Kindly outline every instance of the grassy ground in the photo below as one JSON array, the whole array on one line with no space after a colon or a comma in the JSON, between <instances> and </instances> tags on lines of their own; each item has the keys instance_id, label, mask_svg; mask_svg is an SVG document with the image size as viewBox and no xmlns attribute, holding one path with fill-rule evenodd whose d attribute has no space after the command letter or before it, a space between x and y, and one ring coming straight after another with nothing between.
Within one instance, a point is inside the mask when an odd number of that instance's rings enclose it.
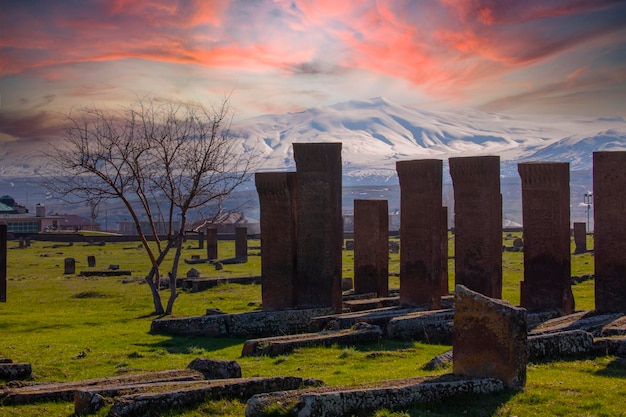
<instances>
[{"instance_id":1,"label":"grassy ground","mask_svg":"<svg viewBox=\"0 0 626 417\"><path fill-rule=\"evenodd\" d=\"M149 370L182 368L198 356L239 361L245 376L295 375L321 379L331 386L432 374L420 368L433 357L451 347L410 342L385 341L362 346L300 349L289 355L276 358L241 358L242 339L166 336L149 334L153 308L147 286L139 282L122 284L120 277L86 278L63 274L64 257L75 257L78 271L87 268L87 255L95 255L100 269L116 263L123 269L132 269L134 277L142 277L149 269L137 244L109 244L102 246L53 247L48 242L34 242L31 248L18 250L16 242L10 242L8 254L8 302L0 304L0 356L32 363L36 381L63 381L116 375ZM583 358L547 364L529 365L527 387L523 393L463 398L454 401L392 412L380 411L377 416L533 416L538 415L581 416L626 416L622 405L626 392L626 370L610 357L593 360ZM202 315L207 307L218 308L231 313L258 309L261 301L261 286L228 284L200 293L182 292L174 307L177 316ZM523 275L521 253L504 252L504 298L516 305L519 301L519 282ZM0 407L0 416L72 416L73 404L46 403L34 406ZM241 265L225 265L225 270L217 271L208 264L193 265L204 276L259 275L258 242L251 241L249 262ZM220 401L205 404L197 409L181 411L165 415L195 417L208 415L241 416L245 406L236 401ZM593 309L593 280L573 287L578 309ZM572 256L572 274L592 273L593 258L586 254ZM220 257L228 258L234 254L234 242L220 242ZM352 276L353 252L344 252L344 277ZM204 255L191 241L183 256ZM398 272L398 255L391 255L390 271ZM398 278L391 278L391 287L398 287ZM191 267L183 263L181 274ZM451 259L450 265L452 289L453 264ZM511 247L510 238L503 241Z\"/></svg>"}]
</instances>

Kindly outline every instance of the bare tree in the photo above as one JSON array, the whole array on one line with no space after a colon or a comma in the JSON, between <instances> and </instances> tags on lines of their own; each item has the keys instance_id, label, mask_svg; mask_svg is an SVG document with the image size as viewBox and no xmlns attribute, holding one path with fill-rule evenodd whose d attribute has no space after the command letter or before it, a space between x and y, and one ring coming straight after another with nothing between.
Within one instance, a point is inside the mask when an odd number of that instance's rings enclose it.
<instances>
[{"instance_id":1,"label":"bare tree","mask_svg":"<svg viewBox=\"0 0 626 417\"><path fill-rule=\"evenodd\" d=\"M77 198L94 206L107 199L118 199L122 201L135 224L137 232L152 266L145 280L150 286L156 314L171 314L177 296L176 279L189 212L209 204L221 205L222 201L240 185L251 177L253 166L259 159L254 151L243 149L241 143L230 134L232 115L227 96L217 107L159 102L151 98L142 98L120 110L107 110L88 106L74 110L67 115L68 123L63 143L50 153L51 162L63 175L45 182L47 187L62 198ZM172 268L169 272L169 299L164 309L159 290L161 277L160 266L172 248L175 248ZM162 241L159 236L159 226L167 223L167 241ZM180 216L180 223L175 222L175 216Z\"/></svg>"}]
</instances>

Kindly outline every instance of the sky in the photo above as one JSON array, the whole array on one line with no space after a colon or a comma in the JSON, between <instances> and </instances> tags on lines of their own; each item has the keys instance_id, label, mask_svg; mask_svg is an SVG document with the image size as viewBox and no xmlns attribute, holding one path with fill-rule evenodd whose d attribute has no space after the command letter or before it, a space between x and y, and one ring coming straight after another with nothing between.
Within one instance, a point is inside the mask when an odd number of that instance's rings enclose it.
<instances>
[{"instance_id":1,"label":"sky","mask_svg":"<svg viewBox=\"0 0 626 417\"><path fill-rule=\"evenodd\" d=\"M61 117L77 106L115 107L129 104L137 95L184 102L216 103L228 96L238 119L269 113L284 113L351 100L382 96L397 103L438 110L474 108L491 112L626 117L626 0L342 0L296 1L276 0L28 0L0 0L0 162L6 146L35 146L59 134Z\"/></svg>"}]
</instances>

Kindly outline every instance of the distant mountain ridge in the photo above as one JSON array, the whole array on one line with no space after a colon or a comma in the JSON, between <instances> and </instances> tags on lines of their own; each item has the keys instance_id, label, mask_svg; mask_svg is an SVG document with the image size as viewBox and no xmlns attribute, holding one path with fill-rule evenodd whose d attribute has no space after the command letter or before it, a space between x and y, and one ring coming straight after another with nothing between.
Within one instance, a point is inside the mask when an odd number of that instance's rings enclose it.
<instances>
[{"instance_id":1,"label":"distant mountain ridge","mask_svg":"<svg viewBox=\"0 0 626 417\"><path fill-rule=\"evenodd\" d=\"M450 157L484 155L500 155L503 176L517 176L517 163L523 161L570 161L571 170L590 170L594 150L626 150L626 121L622 118L600 118L541 115L511 116L473 110L459 111L428 111L414 107L396 104L381 97L366 100L353 100L328 106L311 108L300 112L260 116L238 121L232 126L232 132L241 138L241 152L260 151L265 159L263 170L295 170L292 146L293 142L342 142L343 179L345 185L397 184L395 162L401 160L434 158L446 160ZM18 142L0 143L0 178L31 177L43 172L48 164L38 153L41 149L20 147Z\"/></svg>"}]
</instances>

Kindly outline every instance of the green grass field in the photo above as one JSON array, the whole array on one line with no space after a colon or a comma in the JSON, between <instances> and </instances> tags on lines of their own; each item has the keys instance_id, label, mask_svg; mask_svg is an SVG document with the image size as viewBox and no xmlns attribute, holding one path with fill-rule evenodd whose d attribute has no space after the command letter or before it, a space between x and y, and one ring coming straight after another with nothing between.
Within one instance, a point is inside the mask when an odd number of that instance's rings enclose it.
<instances>
[{"instance_id":1,"label":"green grass field","mask_svg":"<svg viewBox=\"0 0 626 417\"><path fill-rule=\"evenodd\" d=\"M35 381L66 381L109 376L133 372L182 368L196 357L238 360L245 376L293 375L321 379L329 385L350 385L366 382L435 374L421 370L423 364L451 347L410 342L384 341L367 345L300 349L289 355L276 358L240 357L244 339L164 336L149 334L153 308L148 287L139 281L123 284L120 277L86 278L63 274L64 257L75 257L78 271L87 269L87 255L96 255L98 269L114 264L133 271L133 277L140 278L146 274L148 265L137 243L96 246L77 245L53 248L49 242L34 242L29 249L17 249L17 242L9 242L8 259L8 301L0 304L0 357L32 363ZM546 364L529 364L526 391L491 396L467 397L444 403L417 407L409 410L380 411L377 416L599 416L625 416L623 403L626 396L626 370L610 356L594 360L583 358ZM230 313L260 309L261 286L228 284L198 293L182 292L174 305L175 316L202 315L207 308L217 308ZM259 241L249 241L249 263L227 266L220 272L207 264L191 265L181 264L181 276L193 265L204 277L260 275ZM503 255L504 273L503 297L514 304L519 303L519 284L523 274L523 254L506 251ZM28 406L0 406L0 416L73 416L73 404L48 403ZM163 414L169 416L242 416L245 405L234 400L205 403L200 408ZM573 287L578 309L593 309L593 280ZM572 255L572 275L593 273L593 258L590 254ZM219 257L228 258L234 255L234 242L220 241ZM353 253L346 251L344 255L344 278L353 276ZM184 252L184 258L203 254L191 240ZM391 255L390 272L399 272L398 255ZM398 279L391 277L389 286L398 288ZM454 278L452 259L450 265L450 289ZM510 238L505 238L504 243L511 247ZM105 408L98 415L107 415ZM450 239L450 254L454 245Z\"/></svg>"}]
</instances>

